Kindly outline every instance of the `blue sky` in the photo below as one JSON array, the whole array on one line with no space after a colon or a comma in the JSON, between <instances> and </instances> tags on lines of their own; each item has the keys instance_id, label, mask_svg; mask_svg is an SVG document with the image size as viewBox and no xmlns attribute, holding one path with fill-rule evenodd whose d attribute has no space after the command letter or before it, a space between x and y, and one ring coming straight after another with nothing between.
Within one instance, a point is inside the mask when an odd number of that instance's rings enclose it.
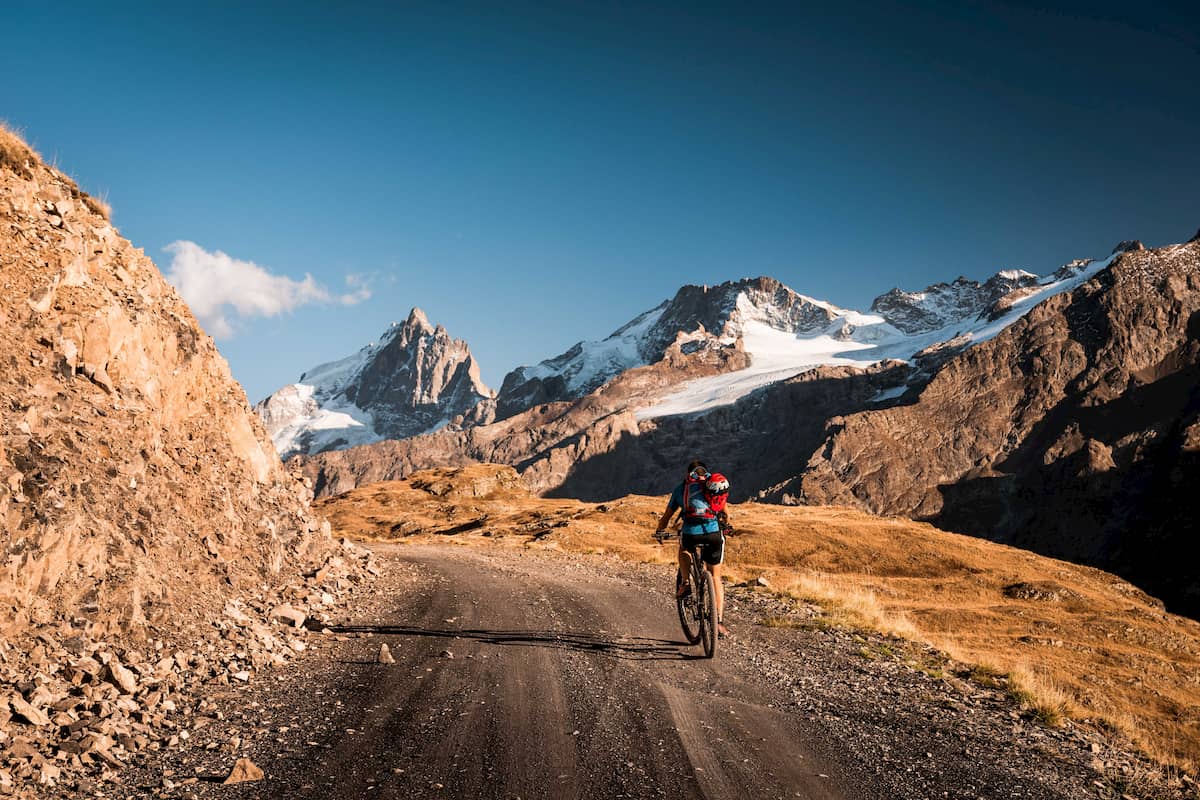
<instances>
[{"instance_id":1,"label":"blue sky","mask_svg":"<svg viewBox=\"0 0 1200 800\"><path fill-rule=\"evenodd\" d=\"M176 266L213 301L271 294L271 302L218 307L208 326L253 401L320 362L351 353L417 305L470 345L494 387L509 368L559 353L578 339L601 337L686 284L768 274L807 294L862 309L881 292L1018 266L1043 273L1074 257L1104 255L1119 239L1137 237L1153 245L1188 239L1200 224L1200 25L1191 4L1068 3L1049 11L1014 3L840 4L838 10L807 5L688 4L686 13L650 4L212 4L171 11L158 4L50 4L18 2L6 6L0 117L24 131L37 149L114 205L114 222L167 273L181 251L197 256Z\"/></svg>"}]
</instances>

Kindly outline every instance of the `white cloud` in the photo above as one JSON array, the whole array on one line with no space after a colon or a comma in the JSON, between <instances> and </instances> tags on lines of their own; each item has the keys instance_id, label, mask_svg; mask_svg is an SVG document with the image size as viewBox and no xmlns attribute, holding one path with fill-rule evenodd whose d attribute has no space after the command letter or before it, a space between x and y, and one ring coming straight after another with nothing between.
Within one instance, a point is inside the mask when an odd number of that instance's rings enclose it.
<instances>
[{"instance_id":1,"label":"white cloud","mask_svg":"<svg viewBox=\"0 0 1200 800\"><path fill-rule=\"evenodd\" d=\"M364 276L351 274L346 277L347 293L335 296L307 273L302 280L274 274L253 262L236 259L219 250L210 252L191 241L175 241L165 248L173 257L167 276L168 281L176 287L206 330L219 339L230 337L235 333L235 320L230 318L274 317L309 303L337 303L351 306L370 298L372 292Z\"/></svg>"},{"instance_id":2,"label":"white cloud","mask_svg":"<svg viewBox=\"0 0 1200 800\"><path fill-rule=\"evenodd\" d=\"M344 305L353 305L365 301L371 297L371 291L368 279L364 276L359 274L348 274L345 278L346 285L350 291L337 297L338 302Z\"/></svg>"}]
</instances>

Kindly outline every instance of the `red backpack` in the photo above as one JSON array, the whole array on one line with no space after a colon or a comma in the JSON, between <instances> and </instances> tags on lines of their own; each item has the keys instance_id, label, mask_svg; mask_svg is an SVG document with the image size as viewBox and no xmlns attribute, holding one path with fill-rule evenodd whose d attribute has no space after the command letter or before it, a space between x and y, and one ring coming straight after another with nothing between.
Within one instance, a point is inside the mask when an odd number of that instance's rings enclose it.
<instances>
[{"instance_id":1,"label":"red backpack","mask_svg":"<svg viewBox=\"0 0 1200 800\"><path fill-rule=\"evenodd\" d=\"M726 506L730 486L727 478L722 473L713 473L706 479L704 492L706 501L714 513L714 515L723 512Z\"/></svg>"}]
</instances>

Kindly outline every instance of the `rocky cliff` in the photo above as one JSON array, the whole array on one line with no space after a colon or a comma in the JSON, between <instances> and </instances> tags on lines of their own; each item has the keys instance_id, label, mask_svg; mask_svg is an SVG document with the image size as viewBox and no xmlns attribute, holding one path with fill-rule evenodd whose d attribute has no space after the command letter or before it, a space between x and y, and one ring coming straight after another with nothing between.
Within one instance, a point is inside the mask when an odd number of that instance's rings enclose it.
<instances>
[{"instance_id":1,"label":"rocky cliff","mask_svg":"<svg viewBox=\"0 0 1200 800\"><path fill-rule=\"evenodd\" d=\"M153 751L178 747L211 685L248 681L259 670L307 647L297 626L309 613L319 618L369 574L361 551L333 546L327 527L310 513L311 490L283 468L261 424L209 338L152 263L110 224L107 207L42 160L15 135L0 125L0 517L0 795L91 796L121 768Z\"/></svg>"},{"instance_id":2,"label":"rocky cliff","mask_svg":"<svg viewBox=\"0 0 1200 800\"><path fill-rule=\"evenodd\" d=\"M0 148L11 154L0 160L0 364L0 554L0 635L10 635L30 625L66 621L94 637L185 623L221 603L230 586L276 582L308 552L320 527L309 512L307 488L283 470L267 437L214 345L150 260L119 235L100 206L63 174L45 165L12 134L0 129Z\"/></svg>"},{"instance_id":3,"label":"rocky cliff","mask_svg":"<svg viewBox=\"0 0 1200 800\"><path fill-rule=\"evenodd\" d=\"M1200 237L1182 245L1147 250L1138 242L1123 242L1112 265L1076 290L1049 299L995 338L949 360L922 389L895 407L836 417L829 421L828 434L796 477L767 493L766 497L798 502L855 504L881 514L901 514L1061 558L1102 566L1132 580L1187 614L1200 614L1200 579L1187 567L1198 524L1184 498L1200 476Z\"/></svg>"},{"instance_id":4,"label":"rocky cliff","mask_svg":"<svg viewBox=\"0 0 1200 800\"><path fill-rule=\"evenodd\" d=\"M421 310L415 307L403 324L393 324L378 341L367 346L354 355L309 369L294 383L280 389L255 407L283 458L298 453L315 453L388 439L400 439L426 433L448 425L456 427L490 421L494 405L492 392L481 380L478 367L465 341L452 339L444 327L432 325Z\"/></svg>"}]
</instances>

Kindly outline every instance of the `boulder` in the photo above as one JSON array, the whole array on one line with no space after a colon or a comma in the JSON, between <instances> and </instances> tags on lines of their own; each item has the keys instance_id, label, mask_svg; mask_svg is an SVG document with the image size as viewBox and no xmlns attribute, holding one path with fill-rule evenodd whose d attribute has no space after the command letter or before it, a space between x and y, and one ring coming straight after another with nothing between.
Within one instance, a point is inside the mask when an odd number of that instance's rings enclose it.
<instances>
[{"instance_id":1,"label":"boulder","mask_svg":"<svg viewBox=\"0 0 1200 800\"><path fill-rule=\"evenodd\" d=\"M16 717L24 720L28 723L35 726L42 726L50 724L50 720L45 712L29 703L20 695L14 694L9 697L8 703Z\"/></svg>"},{"instance_id":2,"label":"boulder","mask_svg":"<svg viewBox=\"0 0 1200 800\"><path fill-rule=\"evenodd\" d=\"M93 731L86 734L80 742L80 746L81 752L105 752L109 750L114 746L115 742L110 736Z\"/></svg>"},{"instance_id":3,"label":"boulder","mask_svg":"<svg viewBox=\"0 0 1200 800\"><path fill-rule=\"evenodd\" d=\"M114 655L109 661L105 670L105 679L126 694L132 694L136 692L138 687L138 681L133 672L121 664Z\"/></svg>"},{"instance_id":4,"label":"boulder","mask_svg":"<svg viewBox=\"0 0 1200 800\"><path fill-rule=\"evenodd\" d=\"M288 604L282 604L277 606L272 610L270 615L271 619L281 621L289 624L296 628L302 627L308 616L305 613Z\"/></svg>"},{"instance_id":5,"label":"boulder","mask_svg":"<svg viewBox=\"0 0 1200 800\"><path fill-rule=\"evenodd\" d=\"M238 759L228 775L223 782L224 785L230 785L261 780L264 776L264 772L248 758L243 757Z\"/></svg>"},{"instance_id":6,"label":"boulder","mask_svg":"<svg viewBox=\"0 0 1200 800\"><path fill-rule=\"evenodd\" d=\"M224 610L224 615L238 625L244 627L249 626L252 621L236 603L232 601L226 603Z\"/></svg>"}]
</instances>

